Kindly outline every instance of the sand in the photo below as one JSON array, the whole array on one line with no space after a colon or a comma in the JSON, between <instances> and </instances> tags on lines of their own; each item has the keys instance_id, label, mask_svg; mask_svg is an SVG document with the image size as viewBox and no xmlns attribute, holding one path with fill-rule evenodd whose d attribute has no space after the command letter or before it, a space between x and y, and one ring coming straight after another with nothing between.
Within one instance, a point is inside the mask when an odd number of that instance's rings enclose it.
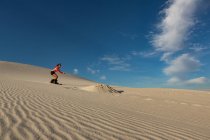
<instances>
[{"instance_id":1,"label":"sand","mask_svg":"<svg viewBox=\"0 0 210 140\"><path fill-rule=\"evenodd\" d=\"M49 69L28 65L1 61L0 66L0 140L90 140L165 140L210 140L210 92L206 91L181 90L173 89L138 89L122 87L114 87L110 86L110 88L105 85L101 89L98 83L80 78L75 76L67 75L60 75L59 80L64 85L54 85L49 83L50 80ZM123 91L121 93L109 91Z\"/></svg>"}]
</instances>

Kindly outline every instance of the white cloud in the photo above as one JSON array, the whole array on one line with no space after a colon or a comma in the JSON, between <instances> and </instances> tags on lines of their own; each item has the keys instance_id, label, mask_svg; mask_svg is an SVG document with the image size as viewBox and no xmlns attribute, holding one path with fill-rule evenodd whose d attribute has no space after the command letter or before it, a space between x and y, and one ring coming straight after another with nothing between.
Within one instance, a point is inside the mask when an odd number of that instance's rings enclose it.
<instances>
[{"instance_id":1,"label":"white cloud","mask_svg":"<svg viewBox=\"0 0 210 140\"><path fill-rule=\"evenodd\" d=\"M164 69L164 73L170 76L180 77L184 75L183 74L189 73L190 72L194 72L198 70L201 65L200 61L199 61L193 57L188 54L182 54L182 55L178 57L174 60L170 62L170 65Z\"/></svg>"},{"instance_id":2,"label":"white cloud","mask_svg":"<svg viewBox=\"0 0 210 140\"><path fill-rule=\"evenodd\" d=\"M126 62L126 61L130 59L130 57L126 57L122 58L116 55L105 55L105 56L101 58L101 60L106 62L110 65L109 70L122 71L129 71L130 69L130 64Z\"/></svg>"},{"instance_id":3,"label":"white cloud","mask_svg":"<svg viewBox=\"0 0 210 140\"><path fill-rule=\"evenodd\" d=\"M134 56L139 56L147 58L149 57L153 57L158 54L157 53L156 51L147 51L149 52L143 51L139 51L141 52L136 51L132 51L131 54Z\"/></svg>"},{"instance_id":4,"label":"white cloud","mask_svg":"<svg viewBox=\"0 0 210 140\"><path fill-rule=\"evenodd\" d=\"M120 64L124 63L124 59L123 61L119 56L115 55L106 55L102 58L101 59L101 60L106 61L110 64L115 65L116 64Z\"/></svg>"},{"instance_id":5,"label":"white cloud","mask_svg":"<svg viewBox=\"0 0 210 140\"><path fill-rule=\"evenodd\" d=\"M106 80L108 78L104 75L103 75L99 78L102 80Z\"/></svg>"},{"instance_id":6,"label":"white cloud","mask_svg":"<svg viewBox=\"0 0 210 140\"><path fill-rule=\"evenodd\" d=\"M171 61L171 57L172 53L170 52L166 52L168 53L164 53L161 58L161 61L166 61L164 62L169 63Z\"/></svg>"},{"instance_id":7,"label":"white cloud","mask_svg":"<svg viewBox=\"0 0 210 140\"><path fill-rule=\"evenodd\" d=\"M94 75L95 74L99 73L101 71L97 69L98 70L93 69L89 67L87 67L87 71L92 74Z\"/></svg>"},{"instance_id":8,"label":"white cloud","mask_svg":"<svg viewBox=\"0 0 210 140\"><path fill-rule=\"evenodd\" d=\"M183 80L177 77L172 77L167 81L168 83L173 85L174 84L180 84L181 85L183 81Z\"/></svg>"},{"instance_id":9,"label":"white cloud","mask_svg":"<svg viewBox=\"0 0 210 140\"><path fill-rule=\"evenodd\" d=\"M129 71L130 70L129 66L130 68L130 64L125 64L121 65L118 65L110 67L109 69L115 71Z\"/></svg>"},{"instance_id":10,"label":"white cloud","mask_svg":"<svg viewBox=\"0 0 210 140\"><path fill-rule=\"evenodd\" d=\"M173 55L182 50L186 47L185 41L189 39L190 32L192 34L192 27L197 23L194 16L198 6L198 2L201 2L201 0L168 0L166 3L167 7L162 10L163 17L158 27L160 33L153 35L152 42L153 45L157 51L164 52L160 60L166 62L169 66L163 69L163 72L170 77L168 81L169 84L199 84L204 83L205 80L204 77L197 78L189 80L186 79L189 73L198 71L202 63L190 54L182 54L175 58ZM201 51L205 49L198 46L194 46L189 49L196 51Z\"/></svg>"},{"instance_id":11,"label":"white cloud","mask_svg":"<svg viewBox=\"0 0 210 140\"><path fill-rule=\"evenodd\" d=\"M188 73L198 71L200 67L202 64L197 59L192 56L188 54L182 54L182 55L173 60L169 65L169 66L164 69L164 73L169 76L171 76L171 77L167 82L172 85L185 85L200 84L204 84L208 82L208 79L204 77L200 77L188 80L186 78Z\"/></svg>"},{"instance_id":12,"label":"white cloud","mask_svg":"<svg viewBox=\"0 0 210 140\"><path fill-rule=\"evenodd\" d=\"M208 82L208 79L205 77L198 77L200 78L191 79L186 81L186 84L204 84Z\"/></svg>"},{"instance_id":13,"label":"white cloud","mask_svg":"<svg viewBox=\"0 0 210 140\"><path fill-rule=\"evenodd\" d=\"M191 45L193 46L188 49L195 51L193 52L202 52L210 49L210 47L204 46L198 43L195 43Z\"/></svg>"},{"instance_id":14,"label":"white cloud","mask_svg":"<svg viewBox=\"0 0 210 140\"><path fill-rule=\"evenodd\" d=\"M158 26L158 28L161 32L160 33L155 35L152 42L155 48L160 51L167 52L175 52L180 50L183 49L184 45L184 41L188 38L189 31L191 28L195 23L194 16L194 12L195 14L197 3L201 0L168 0L169 6L163 10L164 16L161 22Z\"/></svg>"},{"instance_id":15,"label":"white cloud","mask_svg":"<svg viewBox=\"0 0 210 140\"><path fill-rule=\"evenodd\" d=\"M73 68L73 72L75 75L79 73L79 71L76 67L74 70Z\"/></svg>"},{"instance_id":16,"label":"white cloud","mask_svg":"<svg viewBox=\"0 0 210 140\"><path fill-rule=\"evenodd\" d=\"M185 79L181 79L178 77L172 77L168 80L168 84L173 85L197 85L206 84L209 80L205 77L200 77L192 79L187 80Z\"/></svg>"}]
</instances>

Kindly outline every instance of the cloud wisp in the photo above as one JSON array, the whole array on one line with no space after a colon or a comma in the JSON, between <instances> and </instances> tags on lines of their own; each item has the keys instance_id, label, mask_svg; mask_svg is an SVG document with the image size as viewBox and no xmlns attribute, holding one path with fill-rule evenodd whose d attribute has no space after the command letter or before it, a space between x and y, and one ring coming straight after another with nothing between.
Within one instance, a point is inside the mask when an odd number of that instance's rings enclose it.
<instances>
[{"instance_id":1,"label":"cloud wisp","mask_svg":"<svg viewBox=\"0 0 210 140\"><path fill-rule=\"evenodd\" d=\"M87 67L87 71L92 74L94 75L95 74L99 73L101 71L98 69L92 69L94 68Z\"/></svg>"},{"instance_id":2,"label":"cloud wisp","mask_svg":"<svg viewBox=\"0 0 210 140\"><path fill-rule=\"evenodd\" d=\"M99 78L102 80L106 80L108 78L104 75L103 75Z\"/></svg>"},{"instance_id":3,"label":"cloud wisp","mask_svg":"<svg viewBox=\"0 0 210 140\"><path fill-rule=\"evenodd\" d=\"M202 65L199 60L188 53L180 54L174 58L173 55L176 54L187 47L185 42L189 39L191 31L196 23L195 16L198 7L198 3L202 0L167 0L167 7L160 12L164 15L158 27L159 33L154 35L152 40L152 44L157 51L163 53L161 61L167 62L168 66L162 70L166 75L170 77L168 81L169 84L178 84L182 83L187 84L203 84L208 80L204 77L200 77L188 80L186 76L190 73L198 71ZM203 49L202 47L198 49Z\"/></svg>"},{"instance_id":4,"label":"cloud wisp","mask_svg":"<svg viewBox=\"0 0 210 140\"><path fill-rule=\"evenodd\" d=\"M107 80L107 76L101 74L101 70L92 68L93 67L89 66L87 68L87 72L94 76L94 77L98 77L97 78L104 81Z\"/></svg>"},{"instance_id":5,"label":"cloud wisp","mask_svg":"<svg viewBox=\"0 0 210 140\"><path fill-rule=\"evenodd\" d=\"M208 82L209 80L205 77L200 77L198 78L197 78L189 80L186 81L186 84L204 84Z\"/></svg>"},{"instance_id":6,"label":"cloud wisp","mask_svg":"<svg viewBox=\"0 0 210 140\"><path fill-rule=\"evenodd\" d=\"M127 58L122 58L117 55L106 55L102 57L101 60L107 62L110 67L109 66L109 70L118 71L130 71L130 64L126 62L129 58L125 57Z\"/></svg>"},{"instance_id":7,"label":"cloud wisp","mask_svg":"<svg viewBox=\"0 0 210 140\"><path fill-rule=\"evenodd\" d=\"M163 72L167 75L172 77L168 80L168 83L173 84L179 83L186 80L186 78L185 76L189 73L198 71L201 65L200 61L199 61L192 56L191 56L188 54L182 54L182 55L178 57L172 61L170 63L168 67L164 68Z\"/></svg>"},{"instance_id":8,"label":"cloud wisp","mask_svg":"<svg viewBox=\"0 0 210 140\"><path fill-rule=\"evenodd\" d=\"M196 10L196 6L199 1L200 0L168 0L169 6L161 12L165 15L164 16L160 24L158 24L158 28L160 31L160 33L154 36L152 43L158 51L167 52L176 52L184 48L184 43L187 39L191 28L196 22L194 18L194 14Z\"/></svg>"},{"instance_id":9,"label":"cloud wisp","mask_svg":"<svg viewBox=\"0 0 210 140\"><path fill-rule=\"evenodd\" d=\"M73 68L73 72L75 75L79 74L79 71L76 67L74 70Z\"/></svg>"},{"instance_id":10,"label":"cloud wisp","mask_svg":"<svg viewBox=\"0 0 210 140\"><path fill-rule=\"evenodd\" d=\"M208 51L210 48L209 46L204 46L198 43L196 43L192 44L192 45L189 49L195 52L196 53L200 53L206 51Z\"/></svg>"},{"instance_id":11,"label":"cloud wisp","mask_svg":"<svg viewBox=\"0 0 210 140\"><path fill-rule=\"evenodd\" d=\"M148 52L144 51L131 51L131 55L134 56L140 56L146 58L148 58L153 57L157 55L157 52L155 51L146 51Z\"/></svg>"},{"instance_id":12,"label":"cloud wisp","mask_svg":"<svg viewBox=\"0 0 210 140\"><path fill-rule=\"evenodd\" d=\"M193 57L188 54L182 54L182 55L178 57L170 63L170 65L164 69L164 73L167 75L172 76L182 76L184 74L191 72L197 71L201 65L200 61L197 60Z\"/></svg>"}]
</instances>

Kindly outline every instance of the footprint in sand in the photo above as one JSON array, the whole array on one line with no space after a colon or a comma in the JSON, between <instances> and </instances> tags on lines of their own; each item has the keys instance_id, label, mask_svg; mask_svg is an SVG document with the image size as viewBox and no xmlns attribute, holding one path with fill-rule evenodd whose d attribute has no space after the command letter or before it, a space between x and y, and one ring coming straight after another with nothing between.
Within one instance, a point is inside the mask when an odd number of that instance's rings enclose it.
<instances>
[{"instance_id":1,"label":"footprint in sand","mask_svg":"<svg viewBox=\"0 0 210 140\"><path fill-rule=\"evenodd\" d=\"M170 100L165 100L166 103L176 104L177 102Z\"/></svg>"},{"instance_id":2,"label":"footprint in sand","mask_svg":"<svg viewBox=\"0 0 210 140\"><path fill-rule=\"evenodd\" d=\"M181 102L183 103L179 103L182 105L189 105L187 103Z\"/></svg>"},{"instance_id":3,"label":"footprint in sand","mask_svg":"<svg viewBox=\"0 0 210 140\"><path fill-rule=\"evenodd\" d=\"M198 104L192 104L192 106L197 107L202 107L202 105Z\"/></svg>"},{"instance_id":4,"label":"footprint in sand","mask_svg":"<svg viewBox=\"0 0 210 140\"><path fill-rule=\"evenodd\" d=\"M75 87L63 87L66 89L77 90L79 88Z\"/></svg>"},{"instance_id":5,"label":"footprint in sand","mask_svg":"<svg viewBox=\"0 0 210 140\"><path fill-rule=\"evenodd\" d=\"M154 99L148 98L144 99L144 100L148 101L152 101Z\"/></svg>"}]
</instances>

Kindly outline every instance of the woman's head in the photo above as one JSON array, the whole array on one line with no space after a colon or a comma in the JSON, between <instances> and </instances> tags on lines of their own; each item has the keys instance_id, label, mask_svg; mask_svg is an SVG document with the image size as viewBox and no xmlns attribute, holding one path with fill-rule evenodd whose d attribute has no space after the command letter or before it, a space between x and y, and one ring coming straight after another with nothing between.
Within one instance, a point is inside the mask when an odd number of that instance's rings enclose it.
<instances>
[{"instance_id":1,"label":"woman's head","mask_svg":"<svg viewBox=\"0 0 210 140\"><path fill-rule=\"evenodd\" d=\"M61 67L62 65L60 63L55 66Z\"/></svg>"}]
</instances>

